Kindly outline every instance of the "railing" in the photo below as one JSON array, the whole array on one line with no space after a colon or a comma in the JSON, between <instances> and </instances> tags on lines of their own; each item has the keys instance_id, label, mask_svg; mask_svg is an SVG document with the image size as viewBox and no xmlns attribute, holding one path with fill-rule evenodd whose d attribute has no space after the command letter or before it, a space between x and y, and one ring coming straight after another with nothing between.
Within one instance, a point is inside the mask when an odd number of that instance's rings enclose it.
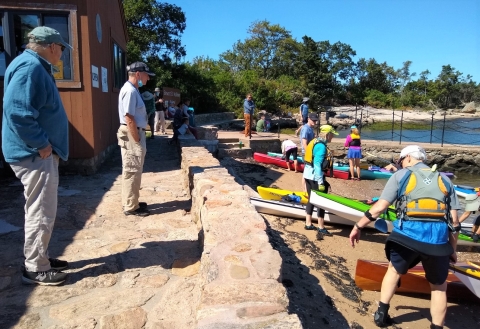
<instances>
[{"instance_id":1,"label":"railing","mask_svg":"<svg viewBox=\"0 0 480 329\"><path fill-rule=\"evenodd\" d=\"M404 110L392 110L391 119L391 128L384 130L369 130L365 119L370 117L375 113L376 109L370 108L356 107L339 111L334 111L338 114L348 115L349 119L354 119L354 122L358 127L362 134L362 138L369 139L399 141L399 145L403 142L418 142L442 144L457 145L480 145L480 118L472 119L455 118L449 119L446 112L442 115L441 119L435 118L436 111L430 112L430 120L421 119L417 121L404 119ZM424 123L425 127L409 129L408 126L412 123ZM375 123L382 122L388 122L388 120L380 120Z\"/></svg>"}]
</instances>

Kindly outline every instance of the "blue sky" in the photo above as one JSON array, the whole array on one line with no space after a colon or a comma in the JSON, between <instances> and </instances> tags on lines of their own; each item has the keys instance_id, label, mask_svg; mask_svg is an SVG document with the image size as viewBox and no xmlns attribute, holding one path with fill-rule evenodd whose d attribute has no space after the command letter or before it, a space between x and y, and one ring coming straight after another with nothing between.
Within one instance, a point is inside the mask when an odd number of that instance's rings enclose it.
<instances>
[{"instance_id":1,"label":"blue sky","mask_svg":"<svg viewBox=\"0 0 480 329\"><path fill-rule=\"evenodd\" d=\"M186 45L187 55L184 60L189 61L198 56L207 56L216 60L222 52L231 49L234 43L239 40L243 41L248 37L247 30L254 21L266 20L273 24L278 24L288 30L296 40L301 42L302 36L307 35L317 41L327 40L333 43L339 41L350 45L357 53L355 60L362 58L374 58L379 62L385 62L396 69L401 68L406 60L412 61L411 72L419 73L427 69L432 73L428 79L434 79L440 73L442 65L450 64L464 75L471 74L475 82L480 82L480 0L291 0L185 0L169 1L165 1L178 6L186 13L187 27L182 37L182 44Z\"/></svg>"}]
</instances>

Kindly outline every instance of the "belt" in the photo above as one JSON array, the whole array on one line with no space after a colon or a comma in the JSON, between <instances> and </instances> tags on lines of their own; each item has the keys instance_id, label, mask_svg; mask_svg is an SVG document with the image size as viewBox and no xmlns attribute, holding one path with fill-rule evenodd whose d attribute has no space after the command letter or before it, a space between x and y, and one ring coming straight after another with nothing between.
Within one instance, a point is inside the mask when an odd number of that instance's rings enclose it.
<instances>
[{"instance_id":1,"label":"belt","mask_svg":"<svg viewBox=\"0 0 480 329\"><path fill-rule=\"evenodd\" d=\"M137 127L137 129L142 129L140 130L146 131L146 129L144 128ZM121 125L127 126L127 124L125 124L121 123Z\"/></svg>"}]
</instances>

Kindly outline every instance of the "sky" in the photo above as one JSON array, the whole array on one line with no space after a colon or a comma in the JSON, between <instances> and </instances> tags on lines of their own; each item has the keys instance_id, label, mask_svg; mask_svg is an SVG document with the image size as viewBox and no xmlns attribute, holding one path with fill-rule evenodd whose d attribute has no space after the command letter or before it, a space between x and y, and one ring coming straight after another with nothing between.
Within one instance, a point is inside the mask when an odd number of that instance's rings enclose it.
<instances>
[{"instance_id":1,"label":"sky","mask_svg":"<svg viewBox=\"0 0 480 329\"><path fill-rule=\"evenodd\" d=\"M316 41L328 41L332 44L338 41L350 45L356 52L355 62L361 58L373 58L379 63L385 62L396 69L400 69L405 61L412 61L411 72L417 72L416 80L422 71L429 70L432 74L427 78L435 79L441 71L443 65L450 65L464 75L471 74L475 82L480 83L480 0L290 0L165 0L165 2L179 6L186 15L186 28L182 36L182 44L186 46L187 54L183 61L190 62L197 56L209 57L217 61L221 53L231 49L235 42L244 40L249 37L248 28L256 21L266 20L271 24L277 24L289 31L294 39L300 42L305 34Z\"/></svg>"}]
</instances>

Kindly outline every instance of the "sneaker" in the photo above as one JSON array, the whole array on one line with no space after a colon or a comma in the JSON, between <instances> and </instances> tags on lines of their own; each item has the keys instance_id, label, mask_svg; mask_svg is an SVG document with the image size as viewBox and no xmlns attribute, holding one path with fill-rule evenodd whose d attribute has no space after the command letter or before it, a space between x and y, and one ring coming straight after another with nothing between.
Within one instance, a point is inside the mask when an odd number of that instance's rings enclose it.
<instances>
[{"instance_id":1,"label":"sneaker","mask_svg":"<svg viewBox=\"0 0 480 329\"><path fill-rule=\"evenodd\" d=\"M143 208L139 208L133 211L124 211L124 214L127 216L131 215L145 217L150 215L150 212L147 210Z\"/></svg>"},{"instance_id":2,"label":"sneaker","mask_svg":"<svg viewBox=\"0 0 480 329\"><path fill-rule=\"evenodd\" d=\"M374 315L374 320L375 324L379 327L384 327L392 325L394 323L393 321L387 313L380 312L377 310Z\"/></svg>"},{"instance_id":3,"label":"sneaker","mask_svg":"<svg viewBox=\"0 0 480 329\"><path fill-rule=\"evenodd\" d=\"M48 286L53 286L62 284L66 280L67 274L53 269L52 270L37 272L32 272L24 270L22 277L22 282L26 284L36 284Z\"/></svg>"},{"instance_id":4,"label":"sneaker","mask_svg":"<svg viewBox=\"0 0 480 329\"><path fill-rule=\"evenodd\" d=\"M317 228L313 225L305 225L305 230L314 230Z\"/></svg>"},{"instance_id":5,"label":"sneaker","mask_svg":"<svg viewBox=\"0 0 480 329\"><path fill-rule=\"evenodd\" d=\"M68 262L57 259L49 258L50 265L53 270L61 271L67 269L68 267Z\"/></svg>"},{"instance_id":6,"label":"sneaker","mask_svg":"<svg viewBox=\"0 0 480 329\"><path fill-rule=\"evenodd\" d=\"M472 238L473 240L473 242L477 243L479 241L480 237L478 234L473 234Z\"/></svg>"},{"instance_id":7,"label":"sneaker","mask_svg":"<svg viewBox=\"0 0 480 329\"><path fill-rule=\"evenodd\" d=\"M328 230L324 228L322 229L318 228L318 232L322 233L325 236L333 236L333 234L331 234Z\"/></svg>"}]
</instances>

